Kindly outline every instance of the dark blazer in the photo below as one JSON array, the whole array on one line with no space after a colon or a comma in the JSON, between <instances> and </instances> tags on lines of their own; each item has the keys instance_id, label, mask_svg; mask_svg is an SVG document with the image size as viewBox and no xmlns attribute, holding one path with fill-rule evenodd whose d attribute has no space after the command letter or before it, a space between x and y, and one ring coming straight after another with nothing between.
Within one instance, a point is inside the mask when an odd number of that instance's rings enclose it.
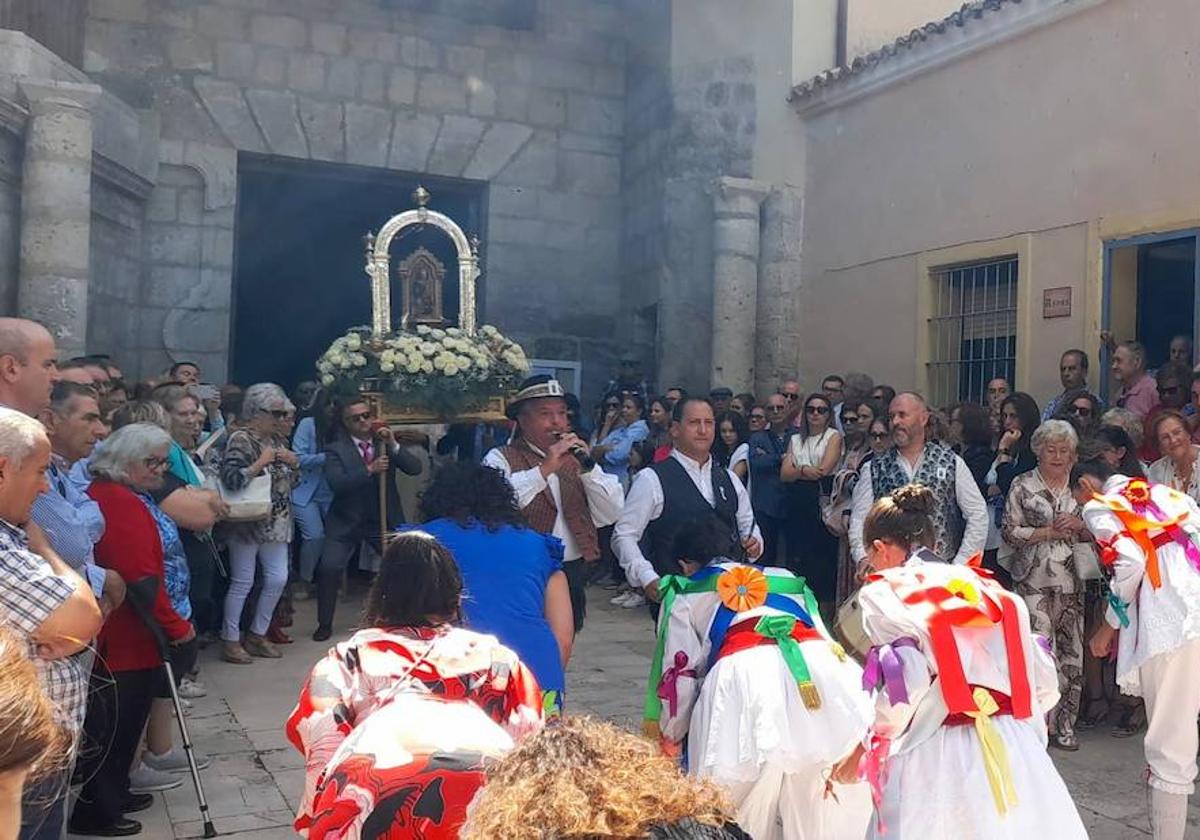
<instances>
[{"instance_id":1,"label":"dark blazer","mask_svg":"<svg viewBox=\"0 0 1200 840\"><path fill-rule=\"evenodd\" d=\"M325 448L324 474L333 492L333 500L325 520L326 538L355 541L377 535L380 527L379 514L379 478L368 471L358 447L349 436L342 434ZM421 461L401 447L396 447L389 453L390 463L387 475L387 513L389 530L406 521L395 482L395 471L398 469L411 476L421 473Z\"/></svg>"}]
</instances>

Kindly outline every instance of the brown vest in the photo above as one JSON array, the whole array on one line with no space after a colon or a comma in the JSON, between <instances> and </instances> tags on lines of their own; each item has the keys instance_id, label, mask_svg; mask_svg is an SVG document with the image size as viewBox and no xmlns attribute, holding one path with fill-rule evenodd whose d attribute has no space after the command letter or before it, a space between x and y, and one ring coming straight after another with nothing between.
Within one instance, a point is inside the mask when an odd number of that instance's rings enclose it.
<instances>
[{"instance_id":1,"label":"brown vest","mask_svg":"<svg viewBox=\"0 0 1200 840\"><path fill-rule=\"evenodd\" d=\"M558 478L565 522L568 530L576 541L585 560L594 561L600 558L599 542L595 525L592 519L585 490L580 475L580 466L574 458L564 458L560 467L555 474ZM547 534L552 533L558 513L558 508L548 486L523 509L524 516L535 530ZM514 473L540 466L544 458L530 448L524 440L518 440L515 444L502 447L501 451Z\"/></svg>"}]
</instances>

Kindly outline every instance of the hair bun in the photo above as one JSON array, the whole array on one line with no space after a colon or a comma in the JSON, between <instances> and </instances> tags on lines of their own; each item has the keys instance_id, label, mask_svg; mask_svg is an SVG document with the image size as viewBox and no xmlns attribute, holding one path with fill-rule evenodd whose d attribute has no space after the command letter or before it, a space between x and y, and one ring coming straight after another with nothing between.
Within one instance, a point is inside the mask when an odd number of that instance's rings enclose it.
<instances>
[{"instance_id":1,"label":"hair bun","mask_svg":"<svg viewBox=\"0 0 1200 840\"><path fill-rule=\"evenodd\" d=\"M895 505L902 511L906 513L915 513L930 516L935 512L935 497L931 490L923 485L909 484L895 491L891 497Z\"/></svg>"}]
</instances>

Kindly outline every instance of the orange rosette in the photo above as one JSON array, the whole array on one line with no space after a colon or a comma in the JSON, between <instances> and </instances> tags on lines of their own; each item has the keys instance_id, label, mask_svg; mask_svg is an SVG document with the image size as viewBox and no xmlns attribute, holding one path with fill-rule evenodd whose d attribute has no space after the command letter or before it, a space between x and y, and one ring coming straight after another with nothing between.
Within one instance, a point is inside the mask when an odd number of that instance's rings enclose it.
<instances>
[{"instance_id":1,"label":"orange rosette","mask_svg":"<svg viewBox=\"0 0 1200 840\"><path fill-rule=\"evenodd\" d=\"M717 579L717 592L723 604L733 612L741 612L762 606L766 601L769 589L767 578L759 569L739 565L722 573Z\"/></svg>"},{"instance_id":2,"label":"orange rosette","mask_svg":"<svg viewBox=\"0 0 1200 840\"><path fill-rule=\"evenodd\" d=\"M1147 506L1151 499L1149 486L1145 481L1136 479L1129 482L1121 493L1135 508Z\"/></svg>"}]
</instances>

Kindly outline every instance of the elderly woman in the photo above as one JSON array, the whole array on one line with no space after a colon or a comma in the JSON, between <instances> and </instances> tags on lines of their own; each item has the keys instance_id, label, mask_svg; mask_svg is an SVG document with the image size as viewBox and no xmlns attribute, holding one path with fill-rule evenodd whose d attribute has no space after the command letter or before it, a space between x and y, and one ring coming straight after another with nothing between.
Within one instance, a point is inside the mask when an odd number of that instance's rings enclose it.
<instances>
[{"instance_id":1,"label":"elderly woman","mask_svg":"<svg viewBox=\"0 0 1200 840\"><path fill-rule=\"evenodd\" d=\"M1005 507L1002 534L1016 552L1009 562L1015 592L1024 597L1029 610L1034 631L1048 639L1057 662L1061 700L1051 714L1049 728L1053 743L1066 751L1079 749L1074 729L1080 707L1083 678L1084 587L1080 564L1096 562L1079 506L1070 487L1070 471L1076 462L1078 441L1074 427L1064 420L1050 420L1038 427L1029 443L1038 463L1033 469L1014 478Z\"/></svg>"},{"instance_id":2,"label":"elderly woman","mask_svg":"<svg viewBox=\"0 0 1200 840\"><path fill-rule=\"evenodd\" d=\"M87 779L71 820L72 833L109 834L126 822L121 813L131 802L129 772L162 677L162 658L154 638L143 617L134 609L134 589L141 581L149 582L149 617L162 629L174 650L195 640L194 627L177 611L164 567L164 546L150 493L162 486L172 440L165 430L155 425L134 422L115 431L91 458L89 495L97 502L107 524L103 538L95 546L96 565L116 571L129 585L131 596L107 618L96 641L97 661L84 728L86 741L107 747L83 775Z\"/></svg>"},{"instance_id":3,"label":"elderly woman","mask_svg":"<svg viewBox=\"0 0 1200 840\"><path fill-rule=\"evenodd\" d=\"M248 388L244 395L240 427L229 436L219 462L218 475L223 486L232 491L242 490L254 479L265 473L271 476L271 508L265 519L224 524L222 534L229 548L230 580L224 606L224 619L221 631L224 660L236 664L251 664L252 657L279 658L281 653L265 636L270 626L273 613L287 583L289 560L289 544L293 535L291 492L298 478L299 459L288 447L283 430L294 415L294 407L280 386L262 382ZM256 563L262 565L263 583L249 628L243 642L240 630L242 612L254 582Z\"/></svg>"},{"instance_id":4,"label":"elderly woman","mask_svg":"<svg viewBox=\"0 0 1200 840\"><path fill-rule=\"evenodd\" d=\"M1148 476L1151 481L1167 485L1188 495L1195 500L1200 501L1200 471L1196 468L1200 459L1200 447L1192 443L1190 430L1184 417L1178 411L1166 410L1157 415L1149 432L1163 456L1150 465Z\"/></svg>"},{"instance_id":5,"label":"elderly woman","mask_svg":"<svg viewBox=\"0 0 1200 840\"><path fill-rule=\"evenodd\" d=\"M458 837L468 805L484 780L484 763L508 753L516 740L542 726L542 698L532 674L513 652L490 636L457 627L462 609L462 581L451 553L428 533L404 533L390 543L368 597L361 630L337 645L315 665L285 729L290 742L305 755L306 781L294 828L311 838L386 837L396 840L450 840Z\"/></svg>"}]
</instances>

